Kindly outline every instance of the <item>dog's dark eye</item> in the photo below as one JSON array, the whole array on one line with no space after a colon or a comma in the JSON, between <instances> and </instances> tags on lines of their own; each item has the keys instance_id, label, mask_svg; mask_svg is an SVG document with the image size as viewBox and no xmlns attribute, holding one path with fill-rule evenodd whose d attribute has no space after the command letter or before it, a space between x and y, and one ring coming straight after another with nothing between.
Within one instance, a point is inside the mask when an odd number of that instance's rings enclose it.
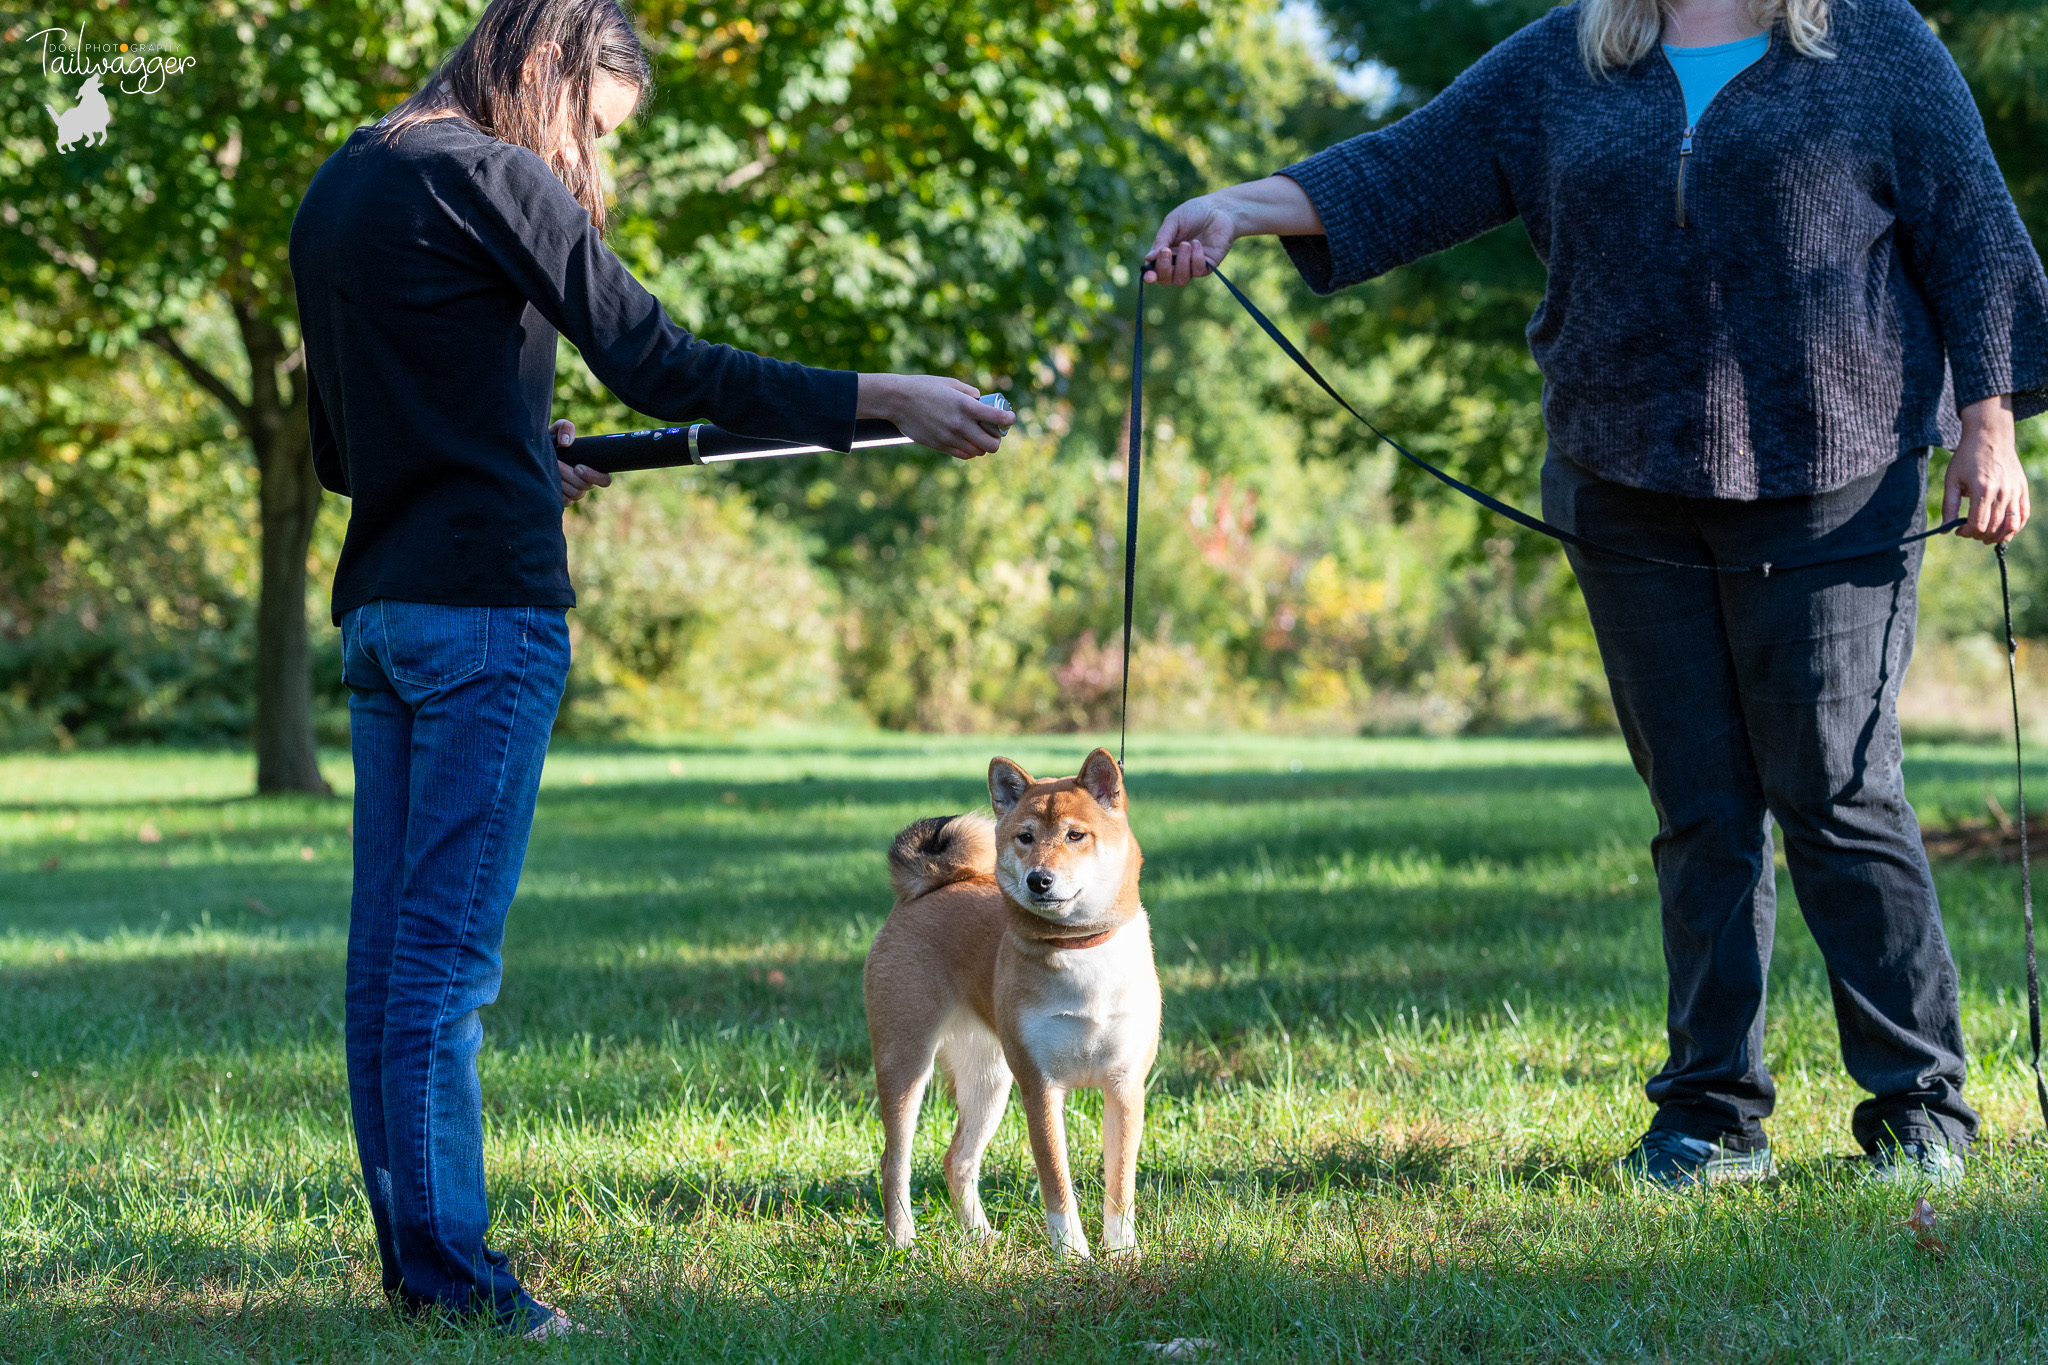
<instances>
[{"instance_id":1,"label":"dog's dark eye","mask_svg":"<svg viewBox=\"0 0 2048 1365\"><path fill-rule=\"evenodd\" d=\"M1029 845L1034 842L1032 833L1029 831L1021 831L1016 835L1016 839L1020 844Z\"/></svg>"},{"instance_id":2,"label":"dog's dark eye","mask_svg":"<svg viewBox=\"0 0 2048 1365\"><path fill-rule=\"evenodd\" d=\"M1085 836L1084 832L1078 829L1073 829L1068 831L1066 837L1068 842L1077 842L1083 839Z\"/></svg>"}]
</instances>

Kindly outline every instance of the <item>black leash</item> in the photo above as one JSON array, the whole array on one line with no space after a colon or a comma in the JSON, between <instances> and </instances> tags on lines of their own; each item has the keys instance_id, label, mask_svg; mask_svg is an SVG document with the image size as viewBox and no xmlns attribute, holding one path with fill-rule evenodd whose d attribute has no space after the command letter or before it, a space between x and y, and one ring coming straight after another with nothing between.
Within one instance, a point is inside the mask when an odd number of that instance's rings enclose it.
<instances>
[{"instance_id":1,"label":"black leash","mask_svg":"<svg viewBox=\"0 0 2048 1365\"><path fill-rule=\"evenodd\" d=\"M1129 679L1138 532L1143 441L1143 406L1142 397L1145 312L1143 270L1141 266L1133 336L1133 368L1127 452L1127 508L1125 545L1121 691L1118 767L1123 768L1127 733Z\"/></svg>"},{"instance_id":2,"label":"black leash","mask_svg":"<svg viewBox=\"0 0 2048 1365\"><path fill-rule=\"evenodd\" d=\"M1837 553L1823 553L1780 563L1765 562L1753 565L1699 564L1665 559L1616 548L1566 530L1512 506L1460 480L1408 450L1347 401L1283 333L1220 269L1210 269L1251 317L1288 357L1338 404L1388 446L1433 477L1490 510L1540 534L1587 550L1645 564L1727 574L1758 573L1767 578L1774 572L1839 563L1887 552L1954 530L1966 522L1960 516L1938 527L1898 539Z\"/></svg>"},{"instance_id":3,"label":"black leash","mask_svg":"<svg viewBox=\"0 0 2048 1365\"><path fill-rule=\"evenodd\" d=\"M2031 1060L2044 1126L2048 1126L2048 1081L2044 1081L2041 1065L2042 1039L2039 982L2031 885L2029 843L2021 755L2020 711L2017 695L2017 642L2013 631L2006 549L2002 544L1996 547L2002 597L2015 742L2016 813L2020 847L2026 970L2028 996Z\"/></svg>"},{"instance_id":4,"label":"black leash","mask_svg":"<svg viewBox=\"0 0 2048 1365\"><path fill-rule=\"evenodd\" d=\"M1774 572L1836 564L1892 551L1958 529L1967 519L1958 517L1931 529L1891 541L1837 553L1821 553L1785 562L1748 565L1696 564L1650 556L1606 545L1533 516L1457 478L1407 449L1344 398L1289 338L1220 269L1209 269L1274 344L1334 401L1394 451L1432 477L1498 515L1565 544L1635 562L1714 573L1758 573L1767 578ZM1127 504L1124 570L1122 697L1118 765L1123 767L1128 718L1129 671L1133 622L1143 436L1144 310L1146 262L1140 260L1133 336L1132 387L1127 464ZM2016 639L2012 631L2009 580L2003 545L1997 547L2014 721L2015 764L2032 1064L2044 1125L2048 1127L2048 1085L2041 1068L2041 1017L2017 692Z\"/></svg>"}]
</instances>

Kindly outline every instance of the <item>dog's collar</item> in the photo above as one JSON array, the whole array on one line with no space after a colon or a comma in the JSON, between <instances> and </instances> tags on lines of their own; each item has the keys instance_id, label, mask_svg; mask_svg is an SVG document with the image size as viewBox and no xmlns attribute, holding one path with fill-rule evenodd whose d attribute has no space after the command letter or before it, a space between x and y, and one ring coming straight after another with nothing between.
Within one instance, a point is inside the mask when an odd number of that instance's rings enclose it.
<instances>
[{"instance_id":1,"label":"dog's collar","mask_svg":"<svg viewBox=\"0 0 2048 1365\"><path fill-rule=\"evenodd\" d=\"M1058 950L1080 950L1099 946L1107 942L1117 933L1121 926L1117 926L1097 933L1084 936L1060 938L1047 937L1034 940L1047 947Z\"/></svg>"}]
</instances>

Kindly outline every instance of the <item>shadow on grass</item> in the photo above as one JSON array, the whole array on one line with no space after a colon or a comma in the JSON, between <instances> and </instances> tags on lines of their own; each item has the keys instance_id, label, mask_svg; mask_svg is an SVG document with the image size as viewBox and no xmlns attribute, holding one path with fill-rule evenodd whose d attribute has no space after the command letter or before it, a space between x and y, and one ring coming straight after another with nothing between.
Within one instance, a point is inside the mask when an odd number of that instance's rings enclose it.
<instances>
[{"instance_id":1,"label":"shadow on grass","mask_svg":"<svg viewBox=\"0 0 2048 1365\"><path fill-rule=\"evenodd\" d=\"M1271 1030L1352 1032L1409 1012L1435 1017L1493 1016L1507 997L1519 1011L1655 1010L1665 991L1653 907L1632 890L1579 898L1529 896L1510 887L1484 890L1413 887L1177 896L1153 901L1155 945L1166 979L1166 1038L1195 1052L1232 1049ZM755 896L743 921L721 905L677 897L525 898L515 907L502 999L484 1014L493 1050L574 1045L663 1049L728 1046L780 1025L796 1032L829 1078L867 1069L859 971L865 941L848 932L851 916L810 900ZM292 936L248 910L214 919L214 928L253 935L250 940L170 934L121 946L41 953L0 970L0 1056L59 1071L144 1057L230 1052L340 1036L344 949L339 935ZM1986 940L1969 962L1981 990L2018 989L2024 966L1995 933L1977 934L1970 919L1955 937ZM2007 907L1989 901L1976 914L2003 922ZM881 904L856 907L875 924ZM632 943L658 945L634 957Z\"/></svg>"},{"instance_id":2,"label":"shadow on grass","mask_svg":"<svg viewBox=\"0 0 2048 1365\"><path fill-rule=\"evenodd\" d=\"M1369 768L1344 771L1181 773L1131 773L1128 782L1135 808L1150 802L1252 805L1280 802L1444 796L1520 796L1569 790L1617 791L1638 789L1638 779L1626 762L1589 764L1461 766L1438 769ZM734 792L748 808L796 812L851 805L890 808L930 805L935 813L987 806L986 782L977 778L854 778L832 775L796 777L763 782L674 780L627 782L585 788L549 787L540 794L541 810L571 811L587 804L714 806ZM1042 779L1067 775L1049 770Z\"/></svg>"},{"instance_id":3,"label":"shadow on grass","mask_svg":"<svg viewBox=\"0 0 2048 1365\"><path fill-rule=\"evenodd\" d=\"M1446 896L1433 888L1267 895L1182 897L1154 905L1159 957L1168 974L1168 1033L1198 1033L1211 1048L1270 1027L1303 1029L1419 1009L1491 1011L1505 992L1536 1008L1574 1006L1653 988L1656 961L1639 906L1620 896L1589 902L1534 902L1510 890ZM828 1070L867 1066L859 965L865 944L843 933L849 921L808 902L756 897L749 920L737 923L722 906L633 898L609 902L527 895L515 909L502 999L484 1014L496 1048L578 1041L667 1047L782 1022L826 1047ZM316 939L270 932L270 922L247 910L214 920L214 928L258 934L252 941L170 934L114 948L44 953L0 970L0 1045L18 1058L34 1051L45 1065L110 1064L140 1053L232 1050L341 1030L344 948L338 934ZM620 952L624 943L686 941L730 950L726 961ZM833 931L824 941L791 935L805 925ZM1567 934L1583 951L1563 954L1550 939Z\"/></svg>"},{"instance_id":4,"label":"shadow on grass","mask_svg":"<svg viewBox=\"0 0 2048 1365\"><path fill-rule=\"evenodd\" d=\"M1237 804L1456 795L1512 796L1568 790L1628 790L1638 783L1626 762L1541 765L1452 766L1443 768L1364 768L1345 771L1182 773L1132 773L1128 782L1136 802L1216 802ZM547 786L538 798L542 816L605 806L718 807L730 791L746 809L798 813L839 806L932 806L939 811L960 811L987 804L985 780L947 775L931 778L818 776L804 775L764 781L675 779L614 782L589 787ZM68 813L257 807L288 810L294 801L321 813L334 808L334 798L289 795L112 799L96 801L0 800L0 813ZM833 758L862 756L861 751L833 750ZM902 759L902 752L876 751L874 756ZM1042 777L1067 775L1049 770Z\"/></svg>"}]
</instances>

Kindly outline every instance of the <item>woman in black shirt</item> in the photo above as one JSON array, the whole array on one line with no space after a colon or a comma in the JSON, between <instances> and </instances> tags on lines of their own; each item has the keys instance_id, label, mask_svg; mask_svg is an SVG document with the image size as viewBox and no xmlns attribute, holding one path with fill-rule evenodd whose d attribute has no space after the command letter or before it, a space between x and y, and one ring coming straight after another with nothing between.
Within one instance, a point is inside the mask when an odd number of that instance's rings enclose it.
<instances>
[{"instance_id":1,"label":"woman in black shirt","mask_svg":"<svg viewBox=\"0 0 2048 1365\"><path fill-rule=\"evenodd\" d=\"M343 633L357 789L346 1030L353 1121L388 1293L403 1309L487 1316L507 1333L553 1335L570 1324L527 1293L500 1254L486 1247L477 1010L496 999L505 916L519 879L542 763L569 664L564 609L573 604L560 511L605 476L556 459L573 432L549 421L558 334L571 340L595 375L630 406L668 423L702 418L739 432L849 449L856 417L888 418L919 443L968 459L997 448L983 424L1014 420L977 403L975 389L952 379L812 369L701 341L681 331L601 241L605 218L593 144L633 112L650 86L649 68L630 21L615 0L494 0L467 39L417 94L374 127L357 130L314 176L294 221L290 250L309 374L314 464L324 486L353 500L331 606Z\"/></svg>"}]
</instances>

